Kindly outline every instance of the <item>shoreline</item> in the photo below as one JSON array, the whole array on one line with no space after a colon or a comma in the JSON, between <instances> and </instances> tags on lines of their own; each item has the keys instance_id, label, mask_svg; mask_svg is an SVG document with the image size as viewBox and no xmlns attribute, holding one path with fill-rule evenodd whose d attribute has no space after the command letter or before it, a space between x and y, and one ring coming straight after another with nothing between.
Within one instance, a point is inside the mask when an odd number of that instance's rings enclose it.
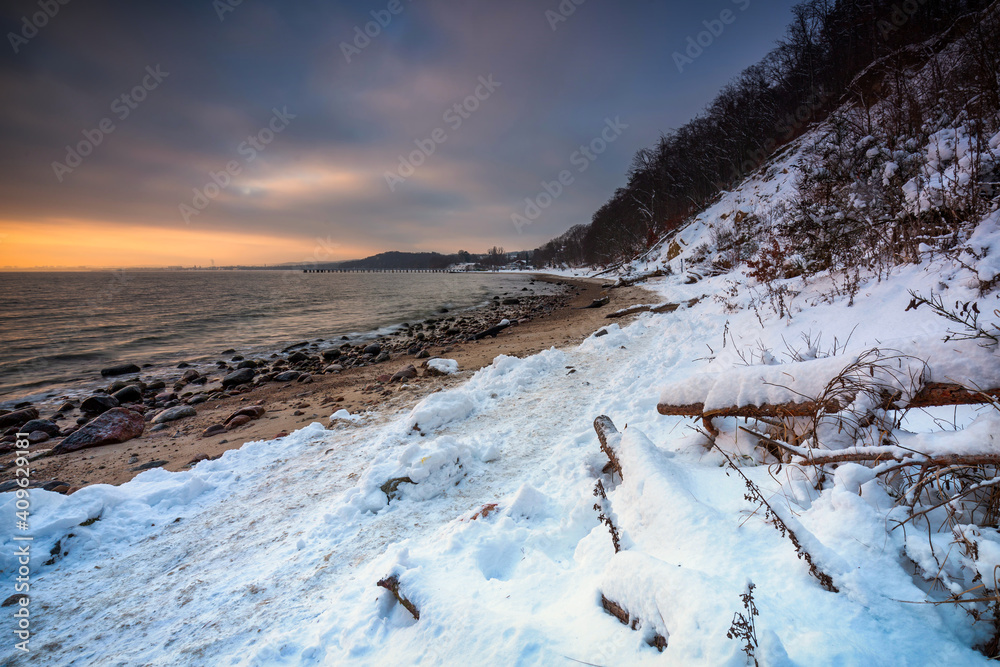
<instances>
[{"instance_id":1,"label":"shoreline","mask_svg":"<svg viewBox=\"0 0 1000 667\"><path fill-rule=\"evenodd\" d=\"M319 371L307 369L329 362L315 358L299 363L306 380L285 382L269 380L231 392L220 392L219 376L232 372L235 366L222 369L193 388L210 397L193 405L197 414L154 427L148 420L161 409L146 407L146 429L141 436L121 443L104 445L52 456L42 455L56 440L31 445L31 456L44 456L31 463L33 482L66 494L93 484L123 484L147 469L158 467L171 471L183 470L199 460L215 458L250 441L275 439L317 421L328 427L330 415L342 409L377 420L411 407L429 394L460 383L501 355L524 357L550 348L576 344L609 323L605 315L622 308L656 299L640 286L605 290L606 280L531 274L533 280L566 286L560 294L526 297L520 305L498 303L449 317L443 313L440 321L410 327L379 338L385 348L378 361L360 356L345 343L344 348L359 365L330 371L338 359ZM253 406L263 407L263 415L233 429L203 438L206 428L220 425L238 410ZM469 341L468 330L510 318L512 325L492 337ZM434 357L455 360L459 368L458 374L439 376L422 365ZM0 484L12 479L12 454L4 454ZM417 376L392 381L391 376L411 365ZM599 308L585 308L601 296L610 296L610 303ZM439 335L434 327L450 319L454 325ZM416 334L423 333L419 353L413 354ZM291 359L300 344L285 349ZM465 333L453 333L459 325Z\"/></svg>"}]
</instances>

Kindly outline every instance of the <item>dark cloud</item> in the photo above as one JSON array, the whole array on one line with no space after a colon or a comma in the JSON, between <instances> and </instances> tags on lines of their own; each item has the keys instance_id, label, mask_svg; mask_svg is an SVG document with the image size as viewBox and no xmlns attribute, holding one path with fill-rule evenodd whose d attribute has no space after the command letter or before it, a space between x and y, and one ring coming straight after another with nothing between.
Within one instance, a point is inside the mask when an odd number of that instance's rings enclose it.
<instances>
[{"instance_id":1,"label":"dark cloud","mask_svg":"<svg viewBox=\"0 0 1000 667\"><path fill-rule=\"evenodd\" d=\"M622 182L632 154L699 112L723 84L762 56L783 32L792 1L761 4L747 0L701 3L587 0L553 30L550 22L560 2L400 0L401 9L375 37L353 44L357 28L386 15L390 2L295 2L245 0L220 17L212 0L149 3L71 0L14 54L10 35L22 33L22 18L38 12L38 2L20 0L0 10L5 41L0 76L6 102L0 110L0 190L6 223L59 225L61 221L86 221L99 234L118 225L176 231L185 229L281 236L291 239L340 238L348 248L479 250L496 243L511 248L530 248L589 218ZM630 127L520 236L509 217L571 163L574 152L600 135L606 119L618 117ZM672 55L728 8L737 18L680 74ZM178 209L232 160L241 171L206 209L186 223ZM409 178L390 191L384 176L439 128L447 137ZM79 166L57 178L52 163L67 161L67 149L94 135L104 118L115 125ZM296 116L251 162L240 146L266 128L276 108ZM501 85L456 127L453 106L470 97L490 74ZM138 102L125 107L121 97L148 80L148 66L170 73Z\"/></svg>"}]
</instances>

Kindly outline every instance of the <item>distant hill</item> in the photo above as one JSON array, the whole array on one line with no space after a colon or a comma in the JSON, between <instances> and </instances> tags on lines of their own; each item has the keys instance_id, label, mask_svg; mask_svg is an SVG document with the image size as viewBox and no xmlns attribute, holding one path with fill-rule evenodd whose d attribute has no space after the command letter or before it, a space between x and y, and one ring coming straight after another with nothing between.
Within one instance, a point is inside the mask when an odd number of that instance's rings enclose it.
<instances>
[{"instance_id":1,"label":"distant hill","mask_svg":"<svg viewBox=\"0 0 1000 667\"><path fill-rule=\"evenodd\" d=\"M364 259L347 261L339 263L338 267L344 269L443 269L453 264L469 260L462 260L459 255L445 255L433 252L416 253L392 251L378 254Z\"/></svg>"}]
</instances>

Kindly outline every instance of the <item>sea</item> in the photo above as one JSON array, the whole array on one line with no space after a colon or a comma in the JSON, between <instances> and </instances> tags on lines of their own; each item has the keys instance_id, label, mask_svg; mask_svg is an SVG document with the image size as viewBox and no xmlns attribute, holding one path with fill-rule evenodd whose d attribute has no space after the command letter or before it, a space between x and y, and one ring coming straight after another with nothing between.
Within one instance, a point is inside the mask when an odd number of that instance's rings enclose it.
<instances>
[{"instance_id":1,"label":"sea","mask_svg":"<svg viewBox=\"0 0 1000 667\"><path fill-rule=\"evenodd\" d=\"M118 363L135 363L154 376L158 369L176 368L181 361L197 366L221 360L223 350L234 349L245 356L267 354L302 341L362 341L389 333L400 326L437 316L443 307L454 313L487 305L494 296L517 293L549 294L557 289L545 282L533 282L530 274L492 273L304 273L300 271L262 270L167 271L122 271L104 272L0 272L0 407L10 407L18 402L78 394L100 383L100 369Z\"/></svg>"}]
</instances>

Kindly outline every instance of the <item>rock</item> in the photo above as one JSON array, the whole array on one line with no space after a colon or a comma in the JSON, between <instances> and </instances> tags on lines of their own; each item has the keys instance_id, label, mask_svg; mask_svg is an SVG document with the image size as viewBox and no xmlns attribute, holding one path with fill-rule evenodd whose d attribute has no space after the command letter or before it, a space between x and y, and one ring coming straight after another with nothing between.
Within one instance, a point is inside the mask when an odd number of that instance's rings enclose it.
<instances>
[{"instance_id":1,"label":"rock","mask_svg":"<svg viewBox=\"0 0 1000 667\"><path fill-rule=\"evenodd\" d=\"M230 419L225 427L227 431L228 430L232 430L252 421L252 417L245 415L240 415Z\"/></svg>"},{"instance_id":2,"label":"rock","mask_svg":"<svg viewBox=\"0 0 1000 667\"><path fill-rule=\"evenodd\" d=\"M205 460L211 460L211 457L204 453L200 453L190 460L187 465L190 466L196 465L198 463Z\"/></svg>"},{"instance_id":3,"label":"rock","mask_svg":"<svg viewBox=\"0 0 1000 667\"><path fill-rule=\"evenodd\" d=\"M330 348L325 350L321 353L324 360L329 361L337 360L341 357L342 353L340 349L336 348Z\"/></svg>"},{"instance_id":4,"label":"rock","mask_svg":"<svg viewBox=\"0 0 1000 667\"><path fill-rule=\"evenodd\" d=\"M34 408L26 408L14 411L0 416L0 428L5 428L13 426L19 426L32 420L38 419L39 415L38 411Z\"/></svg>"},{"instance_id":5,"label":"rock","mask_svg":"<svg viewBox=\"0 0 1000 667\"><path fill-rule=\"evenodd\" d=\"M119 407L120 404L118 400L111 396L106 396L97 395L86 398L81 405L81 411L86 415L92 417L103 413L113 408Z\"/></svg>"},{"instance_id":6,"label":"rock","mask_svg":"<svg viewBox=\"0 0 1000 667\"><path fill-rule=\"evenodd\" d=\"M430 357L430 353L426 350L421 350L414 356L418 359L426 359Z\"/></svg>"},{"instance_id":7,"label":"rock","mask_svg":"<svg viewBox=\"0 0 1000 667\"><path fill-rule=\"evenodd\" d=\"M51 436L47 432L38 430L39 431L35 431L29 432L28 438L27 438L30 444L38 444L49 440Z\"/></svg>"},{"instance_id":8,"label":"rock","mask_svg":"<svg viewBox=\"0 0 1000 667\"><path fill-rule=\"evenodd\" d=\"M121 389L113 394L113 398L117 400L119 404L130 403L137 403L142 401L142 393L139 388L133 385L129 385Z\"/></svg>"},{"instance_id":9,"label":"rock","mask_svg":"<svg viewBox=\"0 0 1000 667\"><path fill-rule=\"evenodd\" d=\"M52 421L40 419L36 419L25 423L24 425L20 427L21 432L29 433L29 434L35 431L42 431L52 437L58 437L60 434L60 427Z\"/></svg>"},{"instance_id":10,"label":"rock","mask_svg":"<svg viewBox=\"0 0 1000 667\"><path fill-rule=\"evenodd\" d=\"M237 365L237 369L254 369L258 367L258 363L253 360L244 360Z\"/></svg>"},{"instance_id":11,"label":"rock","mask_svg":"<svg viewBox=\"0 0 1000 667\"><path fill-rule=\"evenodd\" d=\"M220 353L223 355L235 354L236 353L235 349L231 348L224 350Z\"/></svg>"},{"instance_id":12,"label":"rock","mask_svg":"<svg viewBox=\"0 0 1000 667\"><path fill-rule=\"evenodd\" d=\"M241 355L236 355L231 358L232 363L233 362L240 362L244 361L245 358Z\"/></svg>"},{"instance_id":13,"label":"rock","mask_svg":"<svg viewBox=\"0 0 1000 667\"><path fill-rule=\"evenodd\" d=\"M161 380L157 380L147 385L147 390L152 391L156 391L165 388L165 382Z\"/></svg>"},{"instance_id":14,"label":"rock","mask_svg":"<svg viewBox=\"0 0 1000 667\"><path fill-rule=\"evenodd\" d=\"M192 406L200 404L205 402L208 400L208 396L201 394L197 394L186 400L186 404Z\"/></svg>"},{"instance_id":15,"label":"rock","mask_svg":"<svg viewBox=\"0 0 1000 667\"><path fill-rule=\"evenodd\" d=\"M77 407L72 401L67 401L58 408L57 412L62 414L66 414L73 411Z\"/></svg>"},{"instance_id":16,"label":"rock","mask_svg":"<svg viewBox=\"0 0 1000 667\"><path fill-rule=\"evenodd\" d=\"M502 305L520 305L520 299L515 297L513 298L507 298L502 300Z\"/></svg>"},{"instance_id":17,"label":"rock","mask_svg":"<svg viewBox=\"0 0 1000 667\"><path fill-rule=\"evenodd\" d=\"M161 467L168 464L170 462L163 460L159 460L155 461L151 461L145 464L129 469L130 472L138 472Z\"/></svg>"},{"instance_id":18,"label":"rock","mask_svg":"<svg viewBox=\"0 0 1000 667\"><path fill-rule=\"evenodd\" d=\"M190 383L196 379L200 378L200 373L194 369L189 369L182 375L181 380L186 383Z\"/></svg>"},{"instance_id":19,"label":"rock","mask_svg":"<svg viewBox=\"0 0 1000 667\"><path fill-rule=\"evenodd\" d=\"M304 341L288 346L282 350L283 355L289 352L298 348L305 347L309 345L309 341Z\"/></svg>"},{"instance_id":20,"label":"rock","mask_svg":"<svg viewBox=\"0 0 1000 667\"><path fill-rule=\"evenodd\" d=\"M374 363L382 363L389 360L390 356L388 352L383 351L374 359Z\"/></svg>"},{"instance_id":21,"label":"rock","mask_svg":"<svg viewBox=\"0 0 1000 667\"><path fill-rule=\"evenodd\" d=\"M152 426L149 430L149 432L157 432L165 430L171 427L166 423L161 423Z\"/></svg>"},{"instance_id":22,"label":"rock","mask_svg":"<svg viewBox=\"0 0 1000 667\"><path fill-rule=\"evenodd\" d=\"M597 332L594 335L595 339L597 337L602 337L608 335L609 333L607 329L602 329Z\"/></svg>"},{"instance_id":23,"label":"rock","mask_svg":"<svg viewBox=\"0 0 1000 667\"><path fill-rule=\"evenodd\" d=\"M115 407L103 413L66 438L52 449L52 454L56 455L102 445L122 443L142 435L145 428L145 422L143 416L138 413L125 408Z\"/></svg>"},{"instance_id":24,"label":"rock","mask_svg":"<svg viewBox=\"0 0 1000 667\"><path fill-rule=\"evenodd\" d=\"M210 437L221 434L226 432L226 427L221 424L215 424L210 426L204 430L201 437ZM193 464L198 461L192 461Z\"/></svg>"},{"instance_id":25,"label":"rock","mask_svg":"<svg viewBox=\"0 0 1000 667\"><path fill-rule=\"evenodd\" d=\"M365 354L378 355L380 354L382 350L381 346L377 343L372 343L365 347L363 351Z\"/></svg>"},{"instance_id":26,"label":"rock","mask_svg":"<svg viewBox=\"0 0 1000 667\"><path fill-rule=\"evenodd\" d=\"M395 382L407 379L412 379L417 377L417 371L413 365L410 365L394 373L391 377L390 382Z\"/></svg>"},{"instance_id":27,"label":"rock","mask_svg":"<svg viewBox=\"0 0 1000 667\"><path fill-rule=\"evenodd\" d=\"M308 360L309 356L305 353L300 351L296 351L289 355L287 359L289 363L300 363Z\"/></svg>"},{"instance_id":28,"label":"rock","mask_svg":"<svg viewBox=\"0 0 1000 667\"><path fill-rule=\"evenodd\" d=\"M180 362L177 366L176 368L181 369L185 369L191 367L189 366L191 365L186 362Z\"/></svg>"},{"instance_id":29,"label":"rock","mask_svg":"<svg viewBox=\"0 0 1000 667\"><path fill-rule=\"evenodd\" d=\"M388 374L383 374L376 377L377 381L384 384L388 384L392 380L392 376Z\"/></svg>"},{"instance_id":30,"label":"rock","mask_svg":"<svg viewBox=\"0 0 1000 667\"><path fill-rule=\"evenodd\" d=\"M224 421L224 424L227 428L235 419L242 417L248 417L247 421L258 419L266 413L266 410L263 406L257 405L242 408L234 412ZM240 423L247 423L245 420Z\"/></svg>"},{"instance_id":31,"label":"rock","mask_svg":"<svg viewBox=\"0 0 1000 667\"><path fill-rule=\"evenodd\" d=\"M152 424L160 424L170 422L189 417L194 417L197 413L193 407L186 405L173 407L166 410L153 417Z\"/></svg>"},{"instance_id":32,"label":"rock","mask_svg":"<svg viewBox=\"0 0 1000 667\"><path fill-rule=\"evenodd\" d=\"M103 377L111 377L134 373L138 373L141 371L140 367L134 364L122 364L103 369L100 372Z\"/></svg>"},{"instance_id":33,"label":"rock","mask_svg":"<svg viewBox=\"0 0 1000 667\"><path fill-rule=\"evenodd\" d=\"M15 604L20 604L21 598L28 598L28 596L19 593L15 593L4 600L0 607L6 607L11 606Z\"/></svg>"},{"instance_id":34,"label":"rock","mask_svg":"<svg viewBox=\"0 0 1000 667\"><path fill-rule=\"evenodd\" d=\"M302 374L301 372L292 370L288 370L290 371L285 371L278 374L274 377L274 381L279 382L291 382L297 380Z\"/></svg>"},{"instance_id":35,"label":"rock","mask_svg":"<svg viewBox=\"0 0 1000 667\"><path fill-rule=\"evenodd\" d=\"M344 367L340 364L333 364L325 368L325 372L329 373L334 372L339 372L344 370Z\"/></svg>"},{"instance_id":36,"label":"rock","mask_svg":"<svg viewBox=\"0 0 1000 667\"><path fill-rule=\"evenodd\" d=\"M308 384L313 382L312 376L308 373L304 373L297 379L297 383Z\"/></svg>"},{"instance_id":37,"label":"rock","mask_svg":"<svg viewBox=\"0 0 1000 667\"><path fill-rule=\"evenodd\" d=\"M222 387L233 387L251 382L254 378L256 374L255 370L251 369L240 369L224 377L222 381Z\"/></svg>"}]
</instances>

